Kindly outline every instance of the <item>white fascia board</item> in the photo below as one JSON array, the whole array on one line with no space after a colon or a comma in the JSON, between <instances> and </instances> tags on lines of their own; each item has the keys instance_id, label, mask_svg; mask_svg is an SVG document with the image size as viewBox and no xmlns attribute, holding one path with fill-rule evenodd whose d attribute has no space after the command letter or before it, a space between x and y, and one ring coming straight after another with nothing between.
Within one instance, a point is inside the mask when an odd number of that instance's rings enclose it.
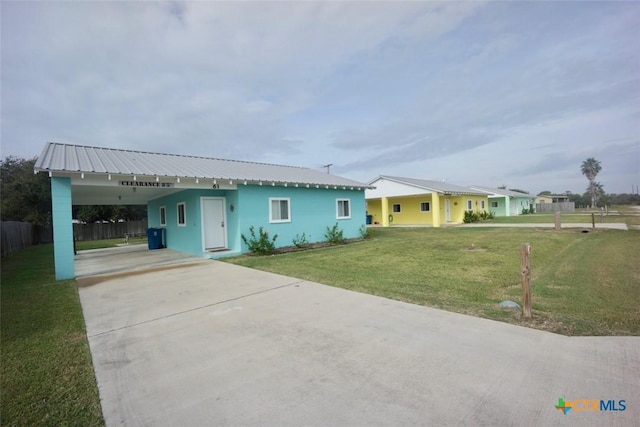
<instances>
[{"instance_id":1,"label":"white fascia board","mask_svg":"<svg viewBox=\"0 0 640 427\"><path fill-rule=\"evenodd\" d=\"M365 199L377 199L383 197L396 197L429 194L434 192L426 189L382 178L369 183L377 188L373 189L365 189Z\"/></svg>"}]
</instances>

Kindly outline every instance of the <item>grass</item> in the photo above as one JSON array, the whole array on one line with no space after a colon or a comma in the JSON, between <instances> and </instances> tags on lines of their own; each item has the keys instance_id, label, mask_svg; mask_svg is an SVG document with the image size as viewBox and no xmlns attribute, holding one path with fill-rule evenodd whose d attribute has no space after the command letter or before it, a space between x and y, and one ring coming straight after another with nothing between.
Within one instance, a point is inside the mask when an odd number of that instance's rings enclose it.
<instances>
[{"instance_id":1,"label":"grass","mask_svg":"<svg viewBox=\"0 0 640 427\"><path fill-rule=\"evenodd\" d=\"M124 243L124 238L117 238L115 239L92 240L82 241L76 241L76 250L81 251L83 250L96 249L115 247L120 244ZM134 244L147 243L147 237L129 237L129 244Z\"/></svg>"},{"instance_id":2,"label":"grass","mask_svg":"<svg viewBox=\"0 0 640 427\"><path fill-rule=\"evenodd\" d=\"M232 263L389 298L570 335L640 335L640 265L637 261L640 233L636 231L603 230L584 234L577 230L556 231L539 229L467 228L376 228L370 230L372 239L352 244L264 257L244 256L228 259ZM520 244L526 242L532 244L533 319L527 320L498 308L499 301L508 300L521 302Z\"/></svg>"},{"instance_id":3,"label":"grass","mask_svg":"<svg viewBox=\"0 0 640 427\"><path fill-rule=\"evenodd\" d=\"M1 349L2 373L0 381L2 396L0 407L0 424L6 426L80 425L85 426L104 426L85 328L75 281L55 281L53 273L53 253L52 244L33 247L11 255L2 260L1 301Z\"/></svg>"},{"instance_id":4,"label":"grass","mask_svg":"<svg viewBox=\"0 0 640 427\"><path fill-rule=\"evenodd\" d=\"M601 215L599 211L594 211L596 224L603 222L606 223L625 223L628 225L640 225L640 210L635 210L628 206L614 206L609 210L608 215ZM488 220L487 223L505 224L514 223L555 223L555 213L535 213L531 214L503 217L496 217L492 220ZM592 223L591 210L577 210L576 212L570 213L562 213L561 220L564 223Z\"/></svg>"}]
</instances>

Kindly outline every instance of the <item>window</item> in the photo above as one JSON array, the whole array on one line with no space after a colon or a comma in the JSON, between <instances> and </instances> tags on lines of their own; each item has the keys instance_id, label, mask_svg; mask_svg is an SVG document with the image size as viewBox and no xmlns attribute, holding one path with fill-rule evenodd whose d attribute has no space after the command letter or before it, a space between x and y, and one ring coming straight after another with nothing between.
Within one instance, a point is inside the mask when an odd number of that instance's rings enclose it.
<instances>
[{"instance_id":1,"label":"window","mask_svg":"<svg viewBox=\"0 0 640 427\"><path fill-rule=\"evenodd\" d=\"M350 200L348 199L337 199L337 219L347 219L351 218L350 209Z\"/></svg>"},{"instance_id":2,"label":"window","mask_svg":"<svg viewBox=\"0 0 640 427\"><path fill-rule=\"evenodd\" d=\"M401 213L401 204L393 204L392 207L392 212L395 213Z\"/></svg>"},{"instance_id":3,"label":"window","mask_svg":"<svg viewBox=\"0 0 640 427\"><path fill-rule=\"evenodd\" d=\"M274 223L283 222L291 222L290 207L290 198L270 198L270 222Z\"/></svg>"},{"instance_id":4,"label":"window","mask_svg":"<svg viewBox=\"0 0 640 427\"><path fill-rule=\"evenodd\" d=\"M484 211L485 207L485 202L483 199L481 202L481 209L483 209Z\"/></svg>"},{"instance_id":5,"label":"window","mask_svg":"<svg viewBox=\"0 0 640 427\"><path fill-rule=\"evenodd\" d=\"M165 206L161 206L159 209L160 225L161 226L165 226L167 225L166 220L166 208Z\"/></svg>"},{"instance_id":6,"label":"window","mask_svg":"<svg viewBox=\"0 0 640 427\"><path fill-rule=\"evenodd\" d=\"M490 203L490 207L493 208L498 208L498 202L496 201L491 201Z\"/></svg>"},{"instance_id":7,"label":"window","mask_svg":"<svg viewBox=\"0 0 640 427\"><path fill-rule=\"evenodd\" d=\"M423 212L430 212L430 202L421 202L420 205L420 211Z\"/></svg>"},{"instance_id":8,"label":"window","mask_svg":"<svg viewBox=\"0 0 640 427\"><path fill-rule=\"evenodd\" d=\"M467 210L473 210L473 207L472 200L467 200Z\"/></svg>"},{"instance_id":9,"label":"window","mask_svg":"<svg viewBox=\"0 0 640 427\"><path fill-rule=\"evenodd\" d=\"M183 202L181 202L177 204L177 225L180 227L185 227L186 225L186 204Z\"/></svg>"}]
</instances>

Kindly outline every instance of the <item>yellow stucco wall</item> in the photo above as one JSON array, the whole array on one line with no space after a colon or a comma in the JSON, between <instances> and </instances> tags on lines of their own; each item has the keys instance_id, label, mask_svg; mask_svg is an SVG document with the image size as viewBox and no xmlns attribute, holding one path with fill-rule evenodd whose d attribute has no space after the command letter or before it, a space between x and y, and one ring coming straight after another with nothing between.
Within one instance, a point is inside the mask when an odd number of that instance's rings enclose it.
<instances>
[{"instance_id":1,"label":"yellow stucco wall","mask_svg":"<svg viewBox=\"0 0 640 427\"><path fill-rule=\"evenodd\" d=\"M451 217L449 222L456 223L463 223L464 213L468 208L468 201L471 201L472 210L478 212L489 210L488 196L478 196L464 195L462 196L443 196L441 202L441 216L443 223L447 223L445 214L446 204L446 200L450 201ZM484 207L481 205L484 200Z\"/></svg>"},{"instance_id":2,"label":"yellow stucco wall","mask_svg":"<svg viewBox=\"0 0 640 427\"><path fill-rule=\"evenodd\" d=\"M367 214L373 216L372 220L372 224L382 224L382 212L381 199L372 199L366 201L366 208Z\"/></svg>"},{"instance_id":3,"label":"yellow stucco wall","mask_svg":"<svg viewBox=\"0 0 640 427\"><path fill-rule=\"evenodd\" d=\"M433 202L431 194L413 196L395 197L388 198L388 213L393 217L393 221L388 225L433 225L433 209L439 208L440 216L439 220L440 224L453 223L462 223L464 217L464 213L467 208L467 201L471 200L472 210L479 212L489 210L488 198L484 196L439 196L439 202L437 207ZM373 216L372 223L376 224L384 225L382 210L382 199L369 199L367 202L367 210L368 214ZM430 206L430 212L423 212L420 210L422 202L429 202ZM446 210L447 199L449 201L450 211L450 221L447 221ZM393 205L400 204L400 212L393 212L393 206ZM484 200L484 208L481 206Z\"/></svg>"},{"instance_id":4,"label":"yellow stucco wall","mask_svg":"<svg viewBox=\"0 0 640 427\"><path fill-rule=\"evenodd\" d=\"M389 214L393 216L393 220L391 225L403 225L426 224L432 224L432 211L424 212L420 211L420 204L423 202L428 202L430 209L432 204L431 195L424 195L420 196L414 196L389 198ZM400 212L395 212L393 208L394 206L399 204Z\"/></svg>"}]
</instances>

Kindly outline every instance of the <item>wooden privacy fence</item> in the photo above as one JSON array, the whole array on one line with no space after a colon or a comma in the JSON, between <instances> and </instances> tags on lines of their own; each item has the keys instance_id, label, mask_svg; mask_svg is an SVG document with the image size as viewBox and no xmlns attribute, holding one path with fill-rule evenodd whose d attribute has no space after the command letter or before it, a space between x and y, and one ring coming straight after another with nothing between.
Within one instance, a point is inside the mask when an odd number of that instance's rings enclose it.
<instances>
[{"instance_id":1,"label":"wooden privacy fence","mask_svg":"<svg viewBox=\"0 0 640 427\"><path fill-rule=\"evenodd\" d=\"M53 231L52 226L42 226L29 223L12 221L2 221L1 226L1 257L26 248L33 245L53 242ZM147 228L147 219L143 220L117 223L73 224L74 240L95 240L121 238L124 239L125 235L134 236L146 236Z\"/></svg>"},{"instance_id":2,"label":"wooden privacy fence","mask_svg":"<svg viewBox=\"0 0 640 427\"><path fill-rule=\"evenodd\" d=\"M4 257L9 254L26 248L35 244L50 243L53 241L53 234L51 226L42 226L29 223L12 221L2 221L0 230L1 238L1 256Z\"/></svg>"},{"instance_id":3,"label":"wooden privacy fence","mask_svg":"<svg viewBox=\"0 0 640 427\"><path fill-rule=\"evenodd\" d=\"M78 241L89 240L98 240L105 239L124 238L125 234L131 236L146 236L147 230L147 219L142 220L125 222L113 223L73 224L74 234L74 239Z\"/></svg>"},{"instance_id":4,"label":"wooden privacy fence","mask_svg":"<svg viewBox=\"0 0 640 427\"><path fill-rule=\"evenodd\" d=\"M540 213L547 212L575 212L575 202L561 202L559 203L536 203L536 212Z\"/></svg>"}]
</instances>

